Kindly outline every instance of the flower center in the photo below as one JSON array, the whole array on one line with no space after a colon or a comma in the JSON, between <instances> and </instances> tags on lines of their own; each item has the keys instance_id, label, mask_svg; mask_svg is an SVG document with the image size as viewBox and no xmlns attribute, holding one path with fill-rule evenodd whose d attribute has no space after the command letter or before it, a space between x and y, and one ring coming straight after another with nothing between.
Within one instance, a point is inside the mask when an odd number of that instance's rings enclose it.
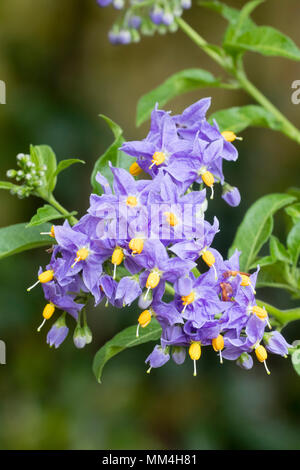
<instances>
[{"instance_id":1,"label":"flower center","mask_svg":"<svg viewBox=\"0 0 300 470\"><path fill-rule=\"evenodd\" d=\"M166 157L164 153L162 152L158 152L158 151L154 153L152 157L152 165L156 165L156 166L160 165L165 161Z\"/></svg>"},{"instance_id":2,"label":"flower center","mask_svg":"<svg viewBox=\"0 0 300 470\"><path fill-rule=\"evenodd\" d=\"M134 196L129 196L126 201L127 206L133 207L137 206L138 202L136 197Z\"/></svg>"},{"instance_id":3,"label":"flower center","mask_svg":"<svg viewBox=\"0 0 300 470\"><path fill-rule=\"evenodd\" d=\"M164 214L169 225L173 227L177 225L178 224L178 220L175 214L171 212L165 212Z\"/></svg>"},{"instance_id":4,"label":"flower center","mask_svg":"<svg viewBox=\"0 0 300 470\"><path fill-rule=\"evenodd\" d=\"M190 304L194 302L195 298L195 294L194 291L192 291L186 296L182 296L181 299L183 303L184 306L185 304L185 306Z\"/></svg>"}]
</instances>

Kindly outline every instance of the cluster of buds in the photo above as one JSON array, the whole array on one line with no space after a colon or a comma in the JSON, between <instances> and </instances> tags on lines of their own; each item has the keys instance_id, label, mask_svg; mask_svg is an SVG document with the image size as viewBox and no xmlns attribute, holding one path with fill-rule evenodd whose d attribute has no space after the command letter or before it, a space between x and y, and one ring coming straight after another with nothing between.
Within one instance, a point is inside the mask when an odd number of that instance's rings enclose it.
<instances>
[{"instance_id":1,"label":"cluster of buds","mask_svg":"<svg viewBox=\"0 0 300 470\"><path fill-rule=\"evenodd\" d=\"M45 174L46 167L44 166L38 167L32 160L31 156L27 154L20 153L16 156L18 169L11 169L7 171L7 177L15 180L20 184L15 187L11 189L11 193L18 196L20 198L24 198L29 196L35 192L43 184L42 179Z\"/></svg>"},{"instance_id":2,"label":"cluster of buds","mask_svg":"<svg viewBox=\"0 0 300 470\"><path fill-rule=\"evenodd\" d=\"M96 0L99 6L104 7L111 5L118 10L122 10L118 19L114 24L109 34L109 39L112 44L127 44L139 41L141 34L146 35L151 35L156 32L163 34L169 32L173 32L177 30L176 18L180 17L185 9L189 9L192 4L192 0L155 0L151 1L137 0L132 0L127 2L124 0Z\"/></svg>"},{"instance_id":3,"label":"cluster of buds","mask_svg":"<svg viewBox=\"0 0 300 470\"><path fill-rule=\"evenodd\" d=\"M220 132L216 122L210 124L205 117L211 99L205 98L185 109L182 114L174 116L156 107L152 112L150 132L142 141L123 142L121 150L134 159L128 171L110 166L114 181L112 188L104 176L98 172L96 180L102 187L102 195L91 194L89 210L72 228L67 221L61 226L53 226L49 235L56 239L50 262L44 272L40 267L37 284L42 284L47 304L43 312L43 324L55 314L56 308L65 311L76 320L74 344L81 349L93 339L86 323L85 306L91 296L97 306L101 301L119 308L129 305L138 299L137 335L155 319L161 325L162 333L160 342L146 360L150 370L163 365L172 357L177 364L182 364L188 352L193 363L195 376L203 347L212 347L222 364L225 360L235 360L239 366L249 370L253 363L252 355L266 367L267 351L285 356L289 346L278 331L272 332L267 310L256 302L255 289L259 268L251 274L240 271L238 250L226 261L212 245L219 228L216 216L211 224L205 218L207 191L212 199L214 184L222 184L224 200L234 207L240 201L239 191L225 183L222 167L224 160L235 161L239 155L234 145L236 135L231 131ZM49 330L47 342L57 348L68 335L64 314Z\"/></svg>"}]
</instances>

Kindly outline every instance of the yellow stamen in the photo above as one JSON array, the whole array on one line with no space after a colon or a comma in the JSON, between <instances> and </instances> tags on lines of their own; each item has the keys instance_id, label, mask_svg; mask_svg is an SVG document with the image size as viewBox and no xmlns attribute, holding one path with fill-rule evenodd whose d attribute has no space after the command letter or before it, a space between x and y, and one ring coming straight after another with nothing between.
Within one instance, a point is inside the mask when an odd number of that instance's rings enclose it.
<instances>
[{"instance_id":1,"label":"yellow stamen","mask_svg":"<svg viewBox=\"0 0 300 470\"><path fill-rule=\"evenodd\" d=\"M126 201L127 206L133 207L137 206L138 202L136 197L134 196L129 196Z\"/></svg>"},{"instance_id":2,"label":"yellow stamen","mask_svg":"<svg viewBox=\"0 0 300 470\"><path fill-rule=\"evenodd\" d=\"M182 296L181 299L184 306L182 313L184 313L186 309L187 305L189 305L194 302L195 298L195 294L192 290L187 296Z\"/></svg>"},{"instance_id":3,"label":"yellow stamen","mask_svg":"<svg viewBox=\"0 0 300 470\"><path fill-rule=\"evenodd\" d=\"M258 306L253 306L252 309L252 313L256 315L256 316L262 320L266 319L268 315L266 310L265 309Z\"/></svg>"},{"instance_id":4,"label":"yellow stamen","mask_svg":"<svg viewBox=\"0 0 300 470\"><path fill-rule=\"evenodd\" d=\"M116 247L113 252L111 260L113 265L114 265L113 279L115 279L116 275L116 267L122 263L124 256L123 250L119 247Z\"/></svg>"},{"instance_id":5,"label":"yellow stamen","mask_svg":"<svg viewBox=\"0 0 300 470\"><path fill-rule=\"evenodd\" d=\"M217 335L219 336L213 339L212 340L212 346L215 352L219 352L220 362L222 364L223 364L222 351L224 347L224 339L222 335Z\"/></svg>"},{"instance_id":6,"label":"yellow stamen","mask_svg":"<svg viewBox=\"0 0 300 470\"><path fill-rule=\"evenodd\" d=\"M143 251L144 243L143 239L137 238L132 238L129 243L129 247L132 251L133 254L139 254Z\"/></svg>"},{"instance_id":7,"label":"yellow stamen","mask_svg":"<svg viewBox=\"0 0 300 470\"><path fill-rule=\"evenodd\" d=\"M155 164L157 166L162 164L165 161L166 157L164 153L162 152L155 152L152 157L152 163L150 167L149 166L150 170Z\"/></svg>"},{"instance_id":8,"label":"yellow stamen","mask_svg":"<svg viewBox=\"0 0 300 470\"><path fill-rule=\"evenodd\" d=\"M53 238L55 238L54 227L54 225L52 225L50 231L51 232L42 232L39 234L44 235L48 235L52 237Z\"/></svg>"},{"instance_id":9,"label":"yellow stamen","mask_svg":"<svg viewBox=\"0 0 300 470\"><path fill-rule=\"evenodd\" d=\"M241 284L241 286L250 286L250 287L254 294L256 293L256 292L251 283L250 277L246 275L242 274L241 275L242 279Z\"/></svg>"},{"instance_id":10,"label":"yellow stamen","mask_svg":"<svg viewBox=\"0 0 300 470\"><path fill-rule=\"evenodd\" d=\"M52 281L54 276L54 271L52 270L47 270L43 272L38 276L38 281L26 290L29 291L37 285L37 284L42 283L46 283Z\"/></svg>"},{"instance_id":11,"label":"yellow stamen","mask_svg":"<svg viewBox=\"0 0 300 470\"><path fill-rule=\"evenodd\" d=\"M266 360L268 356L266 349L262 345L258 345L255 349L255 353L257 358L259 362L264 363L265 368L268 375L270 375L270 372L267 366L266 361Z\"/></svg>"},{"instance_id":12,"label":"yellow stamen","mask_svg":"<svg viewBox=\"0 0 300 470\"><path fill-rule=\"evenodd\" d=\"M171 212L165 212L164 214L166 217L167 221L169 224L169 225L173 227L177 225L178 224L178 220L175 214Z\"/></svg>"},{"instance_id":13,"label":"yellow stamen","mask_svg":"<svg viewBox=\"0 0 300 470\"><path fill-rule=\"evenodd\" d=\"M210 267L215 263L215 258L213 254L213 253L208 250L207 250L202 254L202 258L205 263Z\"/></svg>"},{"instance_id":14,"label":"yellow stamen","mask_svg":"<svg viewBox=\"0 0 300 470\"><path fill-rule=\"evenodd\" d=\"M138 324L136 333L136 337L140 336L139 335L139 327L145 328L151 321L151 314L150 310L144 310L139 316L138 320Z\"/></svg>"},{"instance_id":15,"label":"yellow stamen","mask_svg":"<svg viewBox=\"0 0 300 470\"><path fill-rule=\"evenodd\" d=\"M53 303L51 302L47 304L46 304L45 308L44 306L43 315L44 319L42 323L38 328L37 331L39 332L44 324L45 324L46 320L50 319L52 316L55 310L55 307Z\"/></svg>"},{"instance_id":16,"label":"yellow stamen","mask_svg":"<svg viewBox=\"0 0 300 470\"><path fill-rule=\"evenodd\" d=\"M135 163L132 163L129 169L130 174L134 176L138 176L142 171L141 167L137 164L139 163L133 162Z\"/></svg>"},{"instance_id":17,"label":"yellow stamen","mask_svg":"<svg viewBox=\"0 0 300 470\"><path fill-rule=\"evenodd\" d=\"M154 271L150 273L147 279L146 286L148 288L152 288L152 289L156 287L160 281L160 277L158 273Z\"/></svg>"},{"instance_id":18,"label":"yellow stamen","mask_svg":"<svg viewBox=\"0 0 300 470\"><path fill-rule=\"evenodd\" d=\"M197 374L196 365L196 361L200 359L201 355L201 346L200 342L192 342L189 348L189 355L192 360L193 360L194 364L194 371L193 375L196 376Z\"/></svg>"},{"instance_id":19,"label":"yellow stamen","mask_svg":"<svg viewBox=\"0 0 300 470\"><path fill-rule=\"evenodd\" d=\"M195 295L194 291L192 291L186 296L182 296L181 299L183 303L183 305L188 305L195 301Z\"/></svg>"},{"instance_id":20,"label":"yellow stamen","mask_svg":"<svg viewBox=\"0 0 300 470\"><path fill-rule=\"evenodd\" d=\"M231 131L223 131L221 134L226 141L228 142L232 142L236 140L242 140L242 137L237 137L235 133Z\"/></svg>"},{"instance_id":21,"label":"yellow stamen","mask_svg":"<svg viewBox=\"0 0 300 470\"><path fill-rule=\"evenodd\" d=\"M222 335L220 333L216 338L212 339L212 346L215 352L217 352L223 350L224 346L224 339Z\"/></svg>"},{"instance_id":22,"label":"yellow stamen","mask_svg":"<svg viewBox=\"0 0 300 470\"><path fill-rule=\"evenodd\" d=\"M212 173L208 171L204 171L206 172L202 173L201 177L203 181L208 187L212 187L214 183L214 177Z\"/></svg>"}]
</instances>

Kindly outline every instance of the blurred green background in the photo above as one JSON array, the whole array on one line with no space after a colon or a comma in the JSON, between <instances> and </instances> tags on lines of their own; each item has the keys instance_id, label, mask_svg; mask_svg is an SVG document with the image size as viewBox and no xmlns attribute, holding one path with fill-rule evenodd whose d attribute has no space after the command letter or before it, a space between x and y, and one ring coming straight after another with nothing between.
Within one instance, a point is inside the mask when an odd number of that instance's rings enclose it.
<instances>
[{"instance_id":1,"label":"blurred green background","mask_svg":"<svg viewBox=\"0 0 300 470\"><path fill-rule=\"evenodd\" d=\"M25 288L35 279L38 266L47 264L48 255L41 249L0 261L0 336L7 344L7 364L0 367L0 449L300 449L300 379L293 370L289 359L271 357L268 362L272 374L268 378L261 364L256 363L252 371L244 372L228 361L221 367L214 353L206 348L199 364L198 378L193 378L191 360L179 368L172 363L147 375L144 360L153 347L151 343L124 353L110 362L104 372L103 384L98 386L91 369L93 355L102 344L123 327L136 323L138 307L118 311L99 307L88 314L94 337L93 343L81 351L76 350L70 336L59 350L52 350L44 343L48 326L37 334L44 302L40 287L28 295ZM121 125L128 139L144 138L148 123L138 130L134 126L137 99L177 70L197 66L208 69L220 76L220 70L181 33L144 39L138 44L122 47L112 47L107 40L107 32L116 15L113 9L99 9L94 0L0 0L0 78L7 84L7 104L0 107L0 179L5 179L6 170L15 166L16 153L28 151L29 144L50 144L60 159L75 157L86 160L86 166L74 166L60 176L55 196L69 209L85 213L90 192L89 176L95 161L111 142L110 132L98 117L99 113L106 114ZM264 129L249 129L243 133L244 141L238 144L240 155L238 163L225 165L226 179L241 189L242 202L239 208L231 208L216 196L209 213L210 220L216 213L222 228L215 245L225 255L245 211L257 198L270 192L284 191L290 186L299 186L299 147L282 135ZM299 128L299 107L291 103L291 83L300 77L299 65L288 60L247 55L246 66L251 78ZM271 24L288 34L299 44L299 0L265 2L253 15L259 24ZM173 101L168 107L176 113L194 101L208 95L213 97L213 110L252 102L243 93L212 89L191 93ZM3 190L1 196L0 226L28 221L41 202L35 198L19 200ZM225 22L215 14L199 8L195 8L184 16L209 40L216 43L220 40ZM266 289L259 296L284 309L294 305L285 294ZM292 324L285 331L288 340L300 339L300 325ZM284 221L278 218L277 233L282 240L285 235ZM231 6L240 6L246 2L230 1Z\"/></svg>"}]
</instances>

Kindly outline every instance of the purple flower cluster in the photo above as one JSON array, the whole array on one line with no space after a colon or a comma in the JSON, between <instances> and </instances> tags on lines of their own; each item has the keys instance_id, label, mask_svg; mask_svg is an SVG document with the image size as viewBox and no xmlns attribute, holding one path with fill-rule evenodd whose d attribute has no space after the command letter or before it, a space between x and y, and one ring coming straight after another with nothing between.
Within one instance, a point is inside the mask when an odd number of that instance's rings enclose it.
<instances>
[{"instance_id":1,"label":"purple flower cluster","mask_svg":"<svg viewBox=\"0 0 300 470\"><path fill-rule=\"evenodd\" d=\"M54 226L50 233L56 240L49 265L39 271L38 280L42 285L48 302L43 312L44 322L52 317L56 308L64 312L48 332L47 342L57 348L69 334L65 319L66 312L77 321L73 339L76 347L82 348L93 339L86 322L85 305L90 297L97 306L102 300L118 308L131 304L137 299L141 311L137 319L137 337L155 318L162 327L161 341L146 360L150 369L164 365L171 356L178 365L185 360L187 350L194 363L194 373L203 346L212 346L221 359L235 360L239 366L248 369L252 367L252 351L266 367L267 351L284 356L288 353L288 345L279 332L265 332L270 326L267 311L256 303L255 288L259 268L252 274L240 272L238 251L227 261L211 246L220 226L217 219L211 224L205 218L207 203L206 192L208 187L212 198L214 184L219 182L223 187L223 197L232 207L240 203L239 191L225 183L222 167L223 160L237 160L237 151L232 143L236 137L232 131L220 132L216 122L210 124L205 118L211 100L206 97L184 110L182 114L173 116L157 107L152 111L150 131L143 141L125 142L120 149L134 159L129 171L109 165L113 176L113 188L103 175L98 172L97 181L102 187L102 195L91 194L89 210L72 228L67 221L61 226ZM137 179L142 173L146 179ZM200 262L201 275L196 262Z\"/></svg>"},{"instance_id":2,"label":"purple flower cluster","mask_svg":"<svg viewBox=\"0 0 300 470\"><path fill-rule=\"evenodd\" d=\"M139 41L141 34L148 35L153 35L156 31L163 34L169 31L173 32L177 29L176 18L180 17L184 10L191 8L192 4L192 0L155 0L146 2L143 0L132 0L128 3L124 0L97 0L98 6L103 7L111 5L116 9L122 11L118 20L113 26L109 34L109 39L112 44L127 44Z\"/></svg>"}]
</instances>

